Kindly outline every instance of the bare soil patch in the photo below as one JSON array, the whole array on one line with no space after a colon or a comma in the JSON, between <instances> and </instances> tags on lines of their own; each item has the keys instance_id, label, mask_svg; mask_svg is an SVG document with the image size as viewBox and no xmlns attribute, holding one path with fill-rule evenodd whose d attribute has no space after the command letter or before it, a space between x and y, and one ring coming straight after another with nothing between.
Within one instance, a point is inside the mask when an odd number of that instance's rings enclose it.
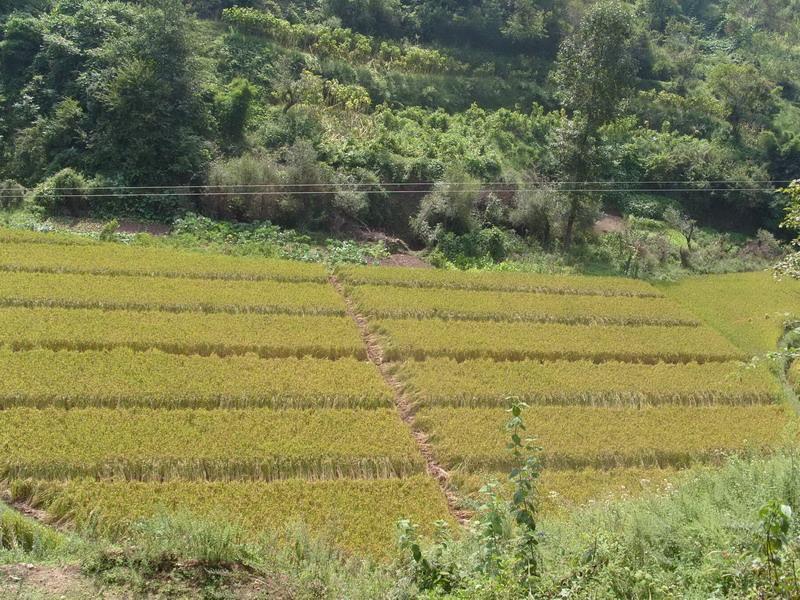
<instances>
[{"instance_id":1,"label":"bare soil patch","mask_svg":"<svg viewBox=\"0 0 800 600\"><path fill-rule=\"evenodd\" d=\"M162 223L149 223L126 219L120 219L118 232L127 234L146 233L156 236L162 236L167 235L170 231L170 226ZM75 218L73 219L58 219L56 222L64 228L77 233L98 233L106 223L100 220L84 218Z\"/></svg>"},{"instance_id":2,"label":"bare soil patch","mask_svg":"<svg viewBox=\"0 0 800 600\"><path fill-rule=\"evenodd\" d=\"M617 215L604 214L594 223L593 230L596 234L615 233L625 231L627 228L627 224L623 217Z\"/></svg>"},{"instance_id":3,"label":"bare soil patch","mask_svg":"<svg viewBox=\"0 0 800 600\"><path fill-rule=\"evenodd\" d=\"M380 266L406 267L415 268L433 268L430 264L418 257L410 254L402 253L396 253L380 261Z\"/></svg>"},{"instance_id":4,"label":"bare soil patch","mask_svg":"<svg viewBox=\"0 0 800 600\"><path fill-rule=\"evenodd\" d=\"M77 566L51 566L27 564L0 566L0 598L82 600L93 598L112 600L120 600L134 597L126 592L118 590L109 590L101 588L91 579L83 575Z\"/></svg>"}]
</instances>

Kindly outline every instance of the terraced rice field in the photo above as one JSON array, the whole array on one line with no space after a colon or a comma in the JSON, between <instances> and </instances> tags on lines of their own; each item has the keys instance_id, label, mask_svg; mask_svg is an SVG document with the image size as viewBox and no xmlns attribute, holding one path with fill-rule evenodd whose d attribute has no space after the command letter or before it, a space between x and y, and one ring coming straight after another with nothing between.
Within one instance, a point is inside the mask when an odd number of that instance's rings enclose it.
<instances>
[{"instance_id":1,"label":"terraced rice field","mask_svg":"<svg viewBox=\"0 0 800 600\"><path fill-rule=\"evenodd\" d=\"M767 451L787 441L787 426L794 418L773 365L767 360L749 362L761 347L741 342L762 324L747 320L742 333L733 314L752 313L751 291L772 283L767 274L726 275L721 314L715 314L715 300L700 298L713 287L700 278L660 289L643 282L603 278L495 273L444 273L433 270L345 267L338 271L359 311L366 316L381 346L390 371L416 413L416 427L426 434L439 463L452 474L451 482L465 494L474 493L486 479L502 478L510 466L504 425L512 396L531 405L524 413L529 432L543 449L542 497L545 508L556 510L613 493L630 494L662 486L680 470L693 465L715 464L729 454ZM800 286L775 284L776 296L770 301L785 314L800 314ZM739 285L748 308L735 304ZM770 350L776 349L777 337L769 333ZM695 290L688 302L681 290Z\"/></svg>"},{"instance_id":2,"label":"terraced rice field","mask_svg":"<svg viewBox=\"0 0 800 600\"><path fill-rule=\"evenodd\" d=\"M748 363L755 351L688 301L677 302L675 288L660 290L644 282L625 279L497 273L472 274L401 268L347 267L336 271L339 287L319 265L107 244L76 237L0 230L0 425L0 481L14 499L41 508L55 521L120 537L138 519L166 511L188 511L202 518L237 522L257 536L299 521L343 549L385 557L392 553L395 521L409 517L430 531L436 519L455 520L453 500L429 473L441 466L450 473L449 486L466 495L510 467L503 426L511 396L529 403L524 418L543 449L542 497L547 510L558 510L594 499L659 487L681 469L697 464L713 464L730 453L766 452L787 440L783 427L794 418L768 362ZM777 302L791 310L800 306L789 292Z\"/></svg>"},{"instance_id":3,"label":"terraced rice field","mask_svg":"<svg viewBox=\"0 0 800 600\"><path fill-rule=\"evenodd\" d=\"M385 556L392 552L395 521L407 516L430 527L436 519L451 519L443 491L426 472L426 463L409 429L397 413L392 392L367 355L358 327L346 311L345 299L328 282L325 267L285 261L248 259L98 243L58 235L0 232L0 417L0 478L14 496L46 509L54 519L80 527L89 524L112 536L121 535L136 519L168 510L187 510L205 518L237 521L256 535L302 521L343 549Z\"/></svg>"},{"instance_id":4,"label":"terraced rice field","mask_svg":"<svg viewBox=\"0 0 800 600\"><path fill-rule=\"evenodd\" d=\"M678 282L659 284L659 289L679 304L692 310L697 316L716 329L738 347L750 354L774 351L784 330L785 323L800 318L800 281L788 279L778 280L769 272L753 272L691 277Z\"/></svg>"}]
</instances>

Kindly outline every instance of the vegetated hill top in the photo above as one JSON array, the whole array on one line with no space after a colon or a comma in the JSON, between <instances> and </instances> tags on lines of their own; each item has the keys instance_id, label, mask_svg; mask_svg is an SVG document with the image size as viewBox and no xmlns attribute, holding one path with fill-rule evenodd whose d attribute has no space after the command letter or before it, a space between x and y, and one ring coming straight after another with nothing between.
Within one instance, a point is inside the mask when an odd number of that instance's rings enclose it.
<instances>
[{"instance_id":1,"label":"vegetated hill top","mask_svg":"<svg viewBox=\"0 0 800 600\"><path fill-rule=\"evenodd\" d=\"M189 208L213 216L245 221L262 220L304 229L347 231L354 226L387 229L430 246L444 245L446 234L462 237L496 229L547 248L579 242L602 204L626 214L660 218L669 207L723 227L774 228L780 203L771 194L773 183L793 178L800 153L799 19L790 2L749 3L731 0L696 3L523 0L505 1L318 0L296 1L159 0L149 3L30 0L0 5L0 174L3 206L29 201L41 211L171 218ZM108 192L107 186L172 186L213 184L214 190L186 195L154 188ZM569 188L573 181L633 182L584 191ZM235 183L263 186L225 191Z\"/></svg>"}]
</instances>

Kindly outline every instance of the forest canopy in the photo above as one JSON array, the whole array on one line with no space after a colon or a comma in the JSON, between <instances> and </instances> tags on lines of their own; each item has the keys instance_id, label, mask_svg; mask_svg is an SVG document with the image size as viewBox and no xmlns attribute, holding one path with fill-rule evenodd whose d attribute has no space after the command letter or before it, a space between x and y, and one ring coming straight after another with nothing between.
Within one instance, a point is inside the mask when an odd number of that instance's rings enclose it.
<instances>
[{"instance_id":1,"label":"forest canopy","mask_svg":"<svg viewBox=\"0 0 800 600\"><path fill-rule=\"evenodd\" d=\"M27 201L46 213L130 214L167 221L188 210L235 221L264 221L307 230L334 231L355 227L379 228L429 246L457 242L490 245L495 231L511 231L545 247L579 240L602 208L643 218L680 218L753 233L760 228L776 231L787 199L774 191L798 176L800 157L800 6L797 0L638 0L634 1L476 0L149 0L138 2L87 0L1 0L0 5L0 185L3 207ZM175 189L199 190L179 195L165 192Z\"/></svg>"}]
</instances>

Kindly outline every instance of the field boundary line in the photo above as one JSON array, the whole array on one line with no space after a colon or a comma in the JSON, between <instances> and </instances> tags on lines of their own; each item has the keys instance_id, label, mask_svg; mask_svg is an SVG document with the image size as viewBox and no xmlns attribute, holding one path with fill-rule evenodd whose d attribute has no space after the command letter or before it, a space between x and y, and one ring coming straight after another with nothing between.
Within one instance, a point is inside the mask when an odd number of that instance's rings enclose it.
<instances>
[{"instance_id":1,"label":"field boundary line","mask_svg":"<svg viewBox=\"0 0 800 600\"><path fill-rule=\"evenodd\" d=\"M599 288L560 288L540 286L519 286L515 287L491 284L480 284L476 285L466 284L436 283L413 281L393 280L389 281L345 276L344 280L347 285L360 286L380 286L380 287L447 291L452 290L460 291L506 293L528 293L555 296L584 296L588 297L662 299L668 298L665 294L654 288L654 292L640 291L606 291Z\"/></svg>"},{"instance_id":2,"label":"field boundary line","mask_svg":"<svg viewBox=\"0 0 800 600\"><path fill-rule=\"evenodd\" d=\"M390 367L384 360L384 352L377 336L369 330L369 320L358 311L354 301L348 296L343 285L333 273L328 280L345 301L347 313L353 320L358 328L365 346L368 359L378 370L383 379L392 391L395 403L399 416L408 427L426 464L426 472L436 480L447 502L449 512L461 525L466 524L471 516L469 512L458 508L459 499L450 486L450 473L443 468L437 460L427 434L416 426L412 400L408 397L402 385L391 371Z\"/></svg>"},{"instance_id":3,"label":"field boundary line","mask_svg":"<svg viewBox=\"0 0 800 600\"><path fill-rule=\"evenodd\" d=\"M9 487L0 488L0 501L10 510L24 517L32 520L42 526L63 534L69 535L75 533L65 524L52 519L50 514L45 510L36 507L31 503L19 500L13 500Z\"/></svg>"},{"instance_id":4,"label":"field boundary line","mask_svg":"<svg viewBox=\"0 0 800 600\"><path fill-rule=\"evenodd\" d=\"M286 306L245 304L177 304L153 302L117 301L112 300L102 301L38 298L34 297L26 298L8 296L0 298L0 308L32 308L79 310L87 309L122 312L155 312L176 313L229 314L235 315L240 314L269 315L341 317L346 316L346 310L337 308L293 307Z\"/></svg>"},{"instance_id":5,"label":"field boundary line","mask_svg":"<svg viewBox=\"0 0 800 600\"><path fill-rule=\"evenodd\" d=\"M205 271L190 272L185 271L149 270L145 269L101 268L96 269L64 266L22 266L11 263L0 263L0 272L42 274L87 275L115 277L179 279L221 281L240 281L288 283L314 283L322 285L328 282L324 276L303 278L266 274L251 274L243 272Z\"/></svg>"},{"instance_id":6,"label":"field boundary line","mask_svg":"<svg viewBox=\"0 0 800 600\"><path fill-rule=\"evenodd\" d=\"M532 313L528 314L478 313L467 313L442 310L419 311L399 309L395 310L370 310L363 313L369 318L392 320L422 320L437 319L445 321L472 321L502 323L523 323L577 325L607 325L633 327L642 326L677 327L699 327L704 324L697 319L633 317L593 316L584 317L580 316L561 316L544 313L538 314Z\"/></svg>"}]
</instances>

